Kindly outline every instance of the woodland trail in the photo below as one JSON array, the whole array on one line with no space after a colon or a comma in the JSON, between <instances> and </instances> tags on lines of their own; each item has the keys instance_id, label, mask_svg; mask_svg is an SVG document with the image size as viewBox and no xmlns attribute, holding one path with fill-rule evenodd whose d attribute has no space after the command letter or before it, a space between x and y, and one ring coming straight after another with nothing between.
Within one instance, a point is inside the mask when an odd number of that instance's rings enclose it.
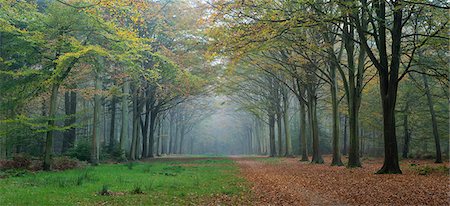
<instances>
[{"instance_id":1,"label":"woodland trail","mask_svg":"<svg viewBox=\"0 0 450 206\"><path fill-rule=\"evenodd\" d=\"M425 166L438 167L443 165L433 164L428 161L422 161L404 162L402 166L404 175L377 175L373 172L381 166L381 160L365 161L363 168L349 169L342 167L329 167L330 157L325 157L326 165L314 165L307 162L300 162L295 158L271 158L255 157L241 158L235 157L234 159L240 167L241 175L250 182L252 191L251 204L256 205L449 205L449 176L443 172L432 173L427 176L419 175L416 170L410 168L412 164Z\"/></svg>"}]
</instances>

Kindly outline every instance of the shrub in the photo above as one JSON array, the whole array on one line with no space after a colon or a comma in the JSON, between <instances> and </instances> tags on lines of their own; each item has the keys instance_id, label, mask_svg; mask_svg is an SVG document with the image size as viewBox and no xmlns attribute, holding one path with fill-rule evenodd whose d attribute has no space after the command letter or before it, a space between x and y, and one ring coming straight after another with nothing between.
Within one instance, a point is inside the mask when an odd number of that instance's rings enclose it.
<instances>
[{"instance_id":1,"label":"shrub","mask_svg":"<svg viewBox=\"0 0 450 206\"><path fill-rule=\"evenodd\" d=\"M81 162L75 159L74 159L64 156L60 157L53 158L52 167L52 169L57 170L63 170L72 169L84 166Z\"/></svg>"},{"instance_id":2,"label":"shrub","mask_svg":"<svg viewBox=\"0 0 450 206\"><path fill-rule=\"evenodd\" d=\"M126 154L125 156L125 152L120 146L120 145L116 144L110 152L110 158L115 161L119 162L123 162L127 161Z\"/></svg>"},{"instance_id":3,"label":"shrub","mask_svg":"<svg viewBox=\"0 0 450 206\"><path fill-rule=\"evenodd\" d=\"M81 140L77 142L73 148L70 148L66 154L66 155L70 157L75 158L81 161L89 161L91 157L91 144L86 140Z\"/></svg>"},{"instance_id":4,"label":"shrub","mask_svg":"<svg viewBox=\"0 0 450 206\"><path fill-rule=\"evenodd\" d=\"M32 160L30 156L23 154L17 154L11 159L13 160L4 160L0 161L0 169L3 170L18 170L16 169L26 170L29 168L32 162Z\"/></svg>"},{"instance_id":5,"label":"shrub","mask_svg":"<svg viewBox=\"0 0 450 206\"><path fill-rule=\"evenodd\" d=\"M43 161L41 160L32 160L30 167L29 165L29 170L32 171L38 171L43 170Z\"/></svg>"},{"instance_id":6,"label":"shrub","mask_svg":"<svg viewBox=\"0 0 450 206\"><path fill-rule=\"evenodd\" d=\"M24 176L30 173L26 170L22 169L10 169L2 171L0 173L0 178L16 177L20 177Z\"/></svg>"},{"instance_id":7,"label":"shrub","mask_svg":"<svg viewBox=\"0 0 450 206\"><path fill-rule=\"evenodd\" d=\"M413 169L420 175L424 175L426 176L432 173L441 173L448 174L449 170L449 168L443 165L435 167L431 167L431 166L426 165L424 166L412 166Z\"/></svg>"}]
</instances>

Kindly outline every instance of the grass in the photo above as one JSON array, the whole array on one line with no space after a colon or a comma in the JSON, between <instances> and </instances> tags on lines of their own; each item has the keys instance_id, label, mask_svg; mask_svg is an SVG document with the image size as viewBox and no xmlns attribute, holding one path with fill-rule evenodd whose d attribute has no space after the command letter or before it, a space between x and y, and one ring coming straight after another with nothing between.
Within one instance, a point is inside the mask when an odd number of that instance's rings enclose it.
<instances>
[{"instance_id":1,"label":"grass","mask_svg":"<svg viewBox=\"0 0 450 206\"><path fill-rule=\"evenodd\" d=\"M20 177L13 177L0 180L0 205L96 205L100 204L117 205L186 205L200 203L215 195L242 195L247 191L243 183L245 180L237 176L238 168L232 160L226 159L207 159L205 160L178 161L150 162L138 162L122 164L110 164L65 171L61 172L43 172L27 174Z\"/></svg>"}]
</instances>

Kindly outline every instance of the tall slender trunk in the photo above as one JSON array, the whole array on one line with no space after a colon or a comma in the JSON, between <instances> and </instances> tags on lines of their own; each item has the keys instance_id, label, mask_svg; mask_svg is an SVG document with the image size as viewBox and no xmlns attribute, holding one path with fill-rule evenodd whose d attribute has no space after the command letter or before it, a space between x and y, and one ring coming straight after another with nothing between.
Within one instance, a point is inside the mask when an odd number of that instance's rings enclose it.
<instances>
[{"instance_id":1,"label":"tall slender trunk","mask_svg":"<svg viewBox=\"0 0 450 206\"><path fill-rule=\"evenodd\" d=\"M410 131L408 122L409 104L408 100L407 98L405 105L405 109L403 117L404 135L404 142L402 154L402 157L406 159L407 158L408 158L409 149L410 139Z\"/></svg>"},{"instance_id":2,"label":"tall slender trunk","mask_svg":"<svg viewBox=\"0 0 450 206\"><path fill-rule=\"evenodd\" d=\"M133 102L132 129L131 146L130 155L129 155L131 160L136 160L137 154L137 148L138 140L137 142L138 134L138 128L140 117L140 115L138 111L138 95L137 88L133 88Z\"/></svg>"},{"instance_id":3,"label":"tall slender trunk","mask_svg":"<svg viewBox=\"0 0 450 206\"><path fill-rule=\"evenodd\" d=\"M169 129L168 146L168 154L172 154L173 152L174 136L173 138L174 132L174 116L172 112L170 115L169 125Z\"/></svg>"},{"instance_id":4,"label":"tall slender trunk","mask_svg":"<svg viewBox=\"0 0 450 206\"><path fill-rule=\"evenodd\" d=\"M48 117L49 117L48 124L49 129L48 129L46 138L45 151L43 165L43 169L47 171L49 171L51 166L51 162L53 150L53 127L55 126L55 122L54 117L55 119L57 105L59 85L60 84L56 83L52 85L52 87Z\"/></svg>"},{"instance_id":5,"label":"tall slender trunk","mask_svg":"<svg viewBox=\"0 0 450 206\"><path fill-rule=\"evenodd\" d=\"M300 119L300 133L301 150L301 154L302 156L300 161L309 161L308 154L307 134L307 130L306 111L306 106L304 101L302 100L298 103L300 103L299 113Z\"/></svg>"},{"instance_id":6,"label":"tall slender trunk","mask_svg":"<svg viewBox=\"0 0 450 206\"><path fill-rule=\"evenodd\" d=\"M178 152L180 154L184 153L183 152L184 139L185 135L185 127L184 123L182 123L180 131L180 140Z\"/></svg>"},{"instance_id":7,"label":"tall slender trunk","mask_svg":"<svg viewBox=\"0 0 450 206\"><path fill-rule=\"evenodd\" d=\"M162 140L161 142L162 138L161 136L162 132L161 134L162 128L162 122L161 117L156 118L158 119L156 125L158 126L156 126L158 133L157 131L156 147L156 152L155 150L156 156L160 156L161 154L161 146Z\"/></svg>"},{"instance_id":8,"label":"tall slender trunk","mask_svg":"<svg viewBox=\"0 0 450 206\"><path fill-rule=\"evenodd\" d=\"M109 150L112 151L113 151L116 144L115 132L116 126L115 128L116 122L116 111L117 99L116 95L113 95L111 102L111 115L110 126L109 143Z\"/></svg>"},{"instance_id":9,"label":"tall slender trunk","mask_svg":"<svg viewBox=\"0 0 450 206\"><path fill-rule=\"evenodd\" d=\"M156 124L155 124L158 113L157 114L156 110L152 110L151 113L150 122L149 139L149 146L148 155L146 156L153 158L154 156L154 146L155 142L154 137L156 126Z\"/></svg>"},{"instance_id":10,"label":"tall slender trunk","mask_svg":"<svg viewBox=\"0 0 450 206\"><path fill-rule=\"evenodd\" d=\"M121 149L125 151L126 149L127 142L129 141L129 116L128 103L128 99L130 87L130 82L126 79L124 80L123 89L123 93L121 105L122 107L122 112L121 117L122 119L121 124L120 145Z\"/></svg>"},{"instance_id":11,"label":"tall slender trunk","mask_svg":"<svg viewBox=\"0 0 450 206\"><path fill-rule=\"evenodd\" d=\"M278 146L278 153L277 151L278 156L282 156L282 115L280 110L279 109L276 116L277 130L277 136L278 142L277 140Z\"/></svg>"},{"instance_id":12,"label":"tall slender trunk","mask_svg":"<svg viewBox=\"0 0 450 206\"><path fill-rule=\"evenodd\" d=\"M270 149L269 153L270 157L272 157L276 156L275 138L275 115L273 114L269 114L269 141Z\"/></svg>"},{"instance_id":13,"label":"tall slender trunk","mask_svg":"<svg viewBox=\"0 0 450 206\"><path fill-rule=\"evenodd\" d=\"M100 120L101 100L100 96L97 92L94 96L93 126L92 137L91 142L92 140L91 164L94 165L98 165L99 157L99 147L100 127ZM96 72L95 81L95 89L98 93L98 91L102 90L102 84L100 74L100 70L99 68Z\"/></svg>"},{"instance_id":14,"label":"tall slender trunk","mask_svg":"<svg viewBox=\"0 0 450 206\"><path fill-rule=\"evenodd\" d=\"M290 133L289 120L289 115L288 111L289 107L289 100L287 88L283 88L283 115L285 134L285 156L292 156L292 146Z\"/></svg>"},{"instance_id":15,"label":"tall slender trunk","mask_svg":"<svg viewBox=\"0 0 450 206\"><path fill-rule=\"evenodd\" d=\"M177 154L178 154L178 150L180 138L179 137L180 127L179 114L177 114L177 117L175 121L175 133L174 138L175 136L174 143L174 153Z\"/></svg>"},{"instance_id":16,"label":"tall slender trunk","mask_svg":"<svg viewBox=\"0 0 450 206\"><path fill-rule=\"evenodd\" d=\"M343 155L347 155L347 149L348 151L347 146L347 119L348 119L346 115L343 116L344 121L343 136L343 146L342 153Z\"/></svg>"},{"instance_id":17,"label":"tall slender trunk","mask_svg":"<svg viewBox=\"0 0 450 206\"><path fill-rule=\"evenodd\" d=\"M337 96L338 85L337 83L336 74L337 64L336 66L334 62L331 62L330 67L330 72L331 84L330 88L332 104L332 116L333 128L332 132L333 138L333 150L332 161L331 165L334 166L342 166L343 164L341 160L340 145L340 139L339 135L340 131L339 118L338 104L339 104Z\"/></svg>"},{"instance_id":18,"label":"tall slender trunk","mask_svg":"<svg viewBox=\"0 0 450 206\"><path fill-rule=\"evenodd\" d=\"M148 156L148 150L149 152L148 145L149 138L148 135L149 131L150 115L151 110L150 101L152 100L148 99L146 103L146 110L144 118L144 122L140 116L139 118L141 126L142 137L142 147L143 149L142 154L143 158L149 157Z\"/></svg>"},{"instance_id":19,"label":"tall slender trunk","mask_svg":"<svg viewBox=\"0 0 450 206\"><path fill-rule=\"evenodd\" d=\"M67 117L66 118L64 122L65 127L71 127L71 128L65 131L64 134L62 153L64 153L70 148L74 145L76 137L76 130L74 126L76 122L76 116L75 118L77 103L76 92L72 91L70 92L66 92L65 95L65 113Z\"/></svg>"},{"instance_id":20,"label":"tall slender trunk","mask_svg":"<svg viewBox=\"0 0 450 206\"><path fill-rule=\"evenodd\" d=\"M323 164L324 162L321 155L320 151L319 132L317 114L317 100L316 93L314 88L312 88L312 85L309 85L308 92L308 109L310 124L311 131L312 133L313 151L313 155L311 163L319 164Z\"/></svg>"},{"instance_id":21,"label":"tall slender trunk","mask_svg":"<svg viewBox=\"0 0 450 206\"><path fill-rule=\"evenodd\" d=\"M438 131L438 127L435 113L433 101L429 86L428 79L428 77L424 74L422 74L423 82L424 82L424 86L427 98L427 101L431 117L432 122L433 134L435 142L436 159L435 163L442 163L442 159L439 133Z\"/></svg>"}]
</instances>

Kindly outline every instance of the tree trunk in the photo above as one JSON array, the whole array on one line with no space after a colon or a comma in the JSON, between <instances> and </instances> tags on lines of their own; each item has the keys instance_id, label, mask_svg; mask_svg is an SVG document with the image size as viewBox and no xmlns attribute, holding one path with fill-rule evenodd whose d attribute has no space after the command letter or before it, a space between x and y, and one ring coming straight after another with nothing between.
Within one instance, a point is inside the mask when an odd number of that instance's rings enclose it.
<instances>
[{"instance_id":1,"label":"tree trunk","mask_svg":"<svg viewBox=\"0 0 450 206\"><path fill-rule=\"evenodd\" d=\"M309 161L308 155L308 151L307 136L306 113L305 102L301 101L300 104L300 109L299 113L300 119L300 134L301 154L302 156L300 161Z\"/></svg>"},{"instance_id":2,"label":"tree trunk","mask_svg":"<svg viewBox=\"0 0 450 206\"><path fill-rule=\"evenodd\" d=\"M63 155L70 148L74 145L76 137L76 128L75 130L74 125L76 122L76 116L75 118L76 110L76 106L77 104L76 93L73 91L69 92L65 92L65 110L66 118L64 122L65 127L71 127L71 128L65 131L64 134L63 144L62 151Z\"/></svg>"},{"instance_id":3,"label":"tree trunk","mask_svg":"<svg viewBox=\"0 0 450 206\"><path fill-rule=\"evenodd\" d=\"M146 104L146 112L144 118L144 122L140 116L139 118L141 126L142 137L142 149L143 147L142 156L144 158L148 157L148 151L149 151L148 147L148 143L149 139L148 137L150 118L150 109L151 111L149 99Z\"/></svg>"},{"instance_id":4,"label":"tree trunk","mask_svg":"<svg viewBox=\"0 0 450 206\"><path fill-rule=\"evenodd\" d=\"M347 146L347 117L348 116L344 115L344 121L343 136L343 148L342 153L343 155L347 155L347 149L348 151Z\"/></svg>"},{"instance_id":5,"label":"tree trunk","mask_svg":"<svg viewBox=\"0 0 450 206\"><path fill-rule=\"evenodd\" d=\"M435 163L442 163L441 148L440 143L440 139L439 135L437 122L435 113L433 101L428 82L428 79L426 75L424 74L422 74L423 82L424 82L424 86L427 98L428 105L431 117L432 122L433 134L435 142L436 152L436 159Z\"/></svg>"},{"instance_id":6,"label":"tree trunk","mask_svg":"<svg viewBox=\"0 0 450 206\"><path fill-rule=\"evenodd\" d=\"M169 129L168 146L168 154L172 154L173 152L174 136L173 138L174 132L174 115L171 111L170 116L169 125Z\"/></svg>"},{"instance_id":7,"label":"tree trunk","mask_svg":"<svg viewBox=\"0 0 450 206\"><path fill-rule=\"evenodd\" d=\"M337 85L336 72L335 74L337 67L333 61L330 66L330 72L331 84L330 88L331 92L332 116L333 128L332 132L333 140L333 150L332 161L331 165L334 166L343 166L341 159L339 135L340 131L339 121L339 117L338 104L339 104L337 96L338 84Z\"/></svg>"},{"instance_id":8,"label":"tree trunk","mask_svg":"<svg viewBox=\"0 0 450 206\"><path fill-rule=\"evenodd\" d=\"M155 124L158 113L154 110L152 110L150 120L149 140L149 147L148 154L147 156L151 158L155 157L154 156L154 146L155 142L154 140L155 128L156 130Z\"/></svg>"},{"instance_id":9,"label":"tree trunk","mask_svg":"<svg viewBox=\"0 0 450 206\"><path fill-rule=\"evenodd\" d=\"M394 114L395 104L395 97L392 97L392 93L386 97L385 95L382 99L383 109L383 123L384 129L383 127L384 143L384 162L383 167L376 173L383 174L389 173L396 174L401 174L401 172L398 160L398 153L396 135L395 118Z\"/></svg>"},{"instance_id":10,"label":"tree trunk","mask_svg":"<svg viewBox=\"0 0 450 206\"><path fill-rule=\"evenodd\" d=\"M133 111L132 129L131 146L130 155L129 155L131 160L136 160L137 154L137 148L138 140L137 142L138 134L138 126L140 122L140 115L138 111L138 99L137 94L138 96L137 88L133 88Z\"/></svg>"},{"instance_id":11,"label":"tree trunk","mask_svg":"<svg viewBox=\"0 0 450 206\"><path fill-rule=\"evenodd\" d=\"M43 165L43 169L48 172L51 168L51 162L53 150L53 128L55 125L55 121L54 119L56 114L57 104L57 99L58 95L59 85L60 84L56 83L52 85L52 89L51 93L49 110L48 117L49 117L48 124L48 129L46 138L45 151Z\"/></svg>"},{"instance_id":12,"label":"tree trunk","mask_svg":"<svg viewBox=\"0 0 450 206\"><path fill-rule=\"evenodd\" d=\"M317 114L317 102L315 89L310 85L308 91L308 110L311 129L312 135L313 149L313 155L311 163L319 164L323 164L324 162L320 153L319 131L318 125Z\"/></svg>"},{"instance_id":13,"label":"tree trunk","mask_svg":"<svg viewBox=\"0 0 450 206\"><path fill-rule=\"evenodd\" d=\"M178 150L180 138L179 137L180 131L180 127L179 114L177 114L177 117L175 121L175 131L174 138L175 136L174 143L174 150L173 150L175 154L178 154Z\"/></svg>"},{"instance_id":14,"label":"tree trunk","mask_svg":"<svg viewBox=\"0 0 450 206\"><path fill-rule=\"evenodd\" d=\"M116 118L116 110L117 98L114 94L111 101L111 118L110 125L109 150L112 151L113 151L116 144L115 132Z\"/></svg>"},{"instance_id":15,"label":"tree trunk","mask_svg":"<svg viewBox=\"0 0 450 206\"><path fill-rule=\"evenodd\" d=\"M359 137L358 133L359 127L358 123L359 115L354 106L351 106L347 109L349 109L349 131L350 137L349 154L349 158L348 167L361 167L359 148Z\"/></svg>"},{"instance_id":16,"label":"tree trunk","mask_svg":"<svg viewBox=\"0 0 450 206\"><path fill-rule=\"evenodd\" d=\"M185 133L185 127L184 123L182 123L180 131L180 140L178 152L180 154L184 153L183 152L183 148Z\"/></svg>"},{"instance_id":17,"label":"tree trunk","mask_svg":"<svg viewBox=\"0 0 450 206\"><path fill-rule=\"evenodd\" d=\"M158 133L157 133L156 150L156 156L161 156L162 140L162 135L161 137L162 131L163 121L161 117L158 117L157 123L157 127Z\"/></svg>"},{"instance_id":18,"label":"tree trunk","mask_svg":"<svg viewBox=\"0 0 450 206\"><path fill-rule=\"evenodd\" d=\"M277 154L278 156L282 156L282 117L281 112L279 109L276 116L277 128L277 134L278 142L277 140L278 146L278 150Z\"/></svg>"},{"instance_id":19,"label":"tree trunk","mask_svg":"<svg viewBox=\"0 0 450 206\"><path fill-rule=\"evenodd\" d=\"M273 114L269 114L269 141L270 147L269 156L271 157L275 157L276 155L275 138L275 115Z\"/></svg>"},{"instance_id":20,"label":"tree trunk","mask_svg":"<svg viewBox=\"0 0 450 206\"><path fill-rule=\"evenodd\" d=\"M283 88L283 103L284 111L283 115L285 134L285 156L289 157L292 156L292 146L290 133L289 120L289 115L288 111L289 105L289 100L287 88Z\"/></svg>"},{"instance_id":21,"label":"tree trunk","mask_svg":"<svg viewBox=\"0 0 450 206\"><path fill-rule=\"evenodd\" d=\"M91 143L92 147L91 156L91 164L95 166L98 165L99 157L99 146L100 126L100 122L99 118L100 118L101 101L100 94L96 93L94 96L93 126ZM100 73L99 68L97 72L96 70L95 83L95 88L96 92L98 92L102 90L102 84L100 76Z\"/></svg>"},{"instance_id":22,"label":"tree trunk","mask_svg":"<svg viewBox=\"0 0 450 206\"><path fill-rule=\"evenodd\" d=\"M120 145L121 149L125 151L126 149L127 141L129 141L129 130L128 132L129 126L129 118L128 103L128 99L130 87L130 82L126 79L124 81L123 89L122 104L121 102L122 110L122 117L121 126Z\"/></svg>"},{"instance_id":23,"label":"tree trunk","mask_svg":"<svg viewBox=\"0 0 450 206\"><path fill-rule=\"evenodd\" d=\"M404 159L408 158L409 149L410 139L410 134L408 121L408 117L409 105L408 100L406 100L405 111L403 122L404 128L404 143L403 147L402 156Z\"/></svg>"}]
</instances>

